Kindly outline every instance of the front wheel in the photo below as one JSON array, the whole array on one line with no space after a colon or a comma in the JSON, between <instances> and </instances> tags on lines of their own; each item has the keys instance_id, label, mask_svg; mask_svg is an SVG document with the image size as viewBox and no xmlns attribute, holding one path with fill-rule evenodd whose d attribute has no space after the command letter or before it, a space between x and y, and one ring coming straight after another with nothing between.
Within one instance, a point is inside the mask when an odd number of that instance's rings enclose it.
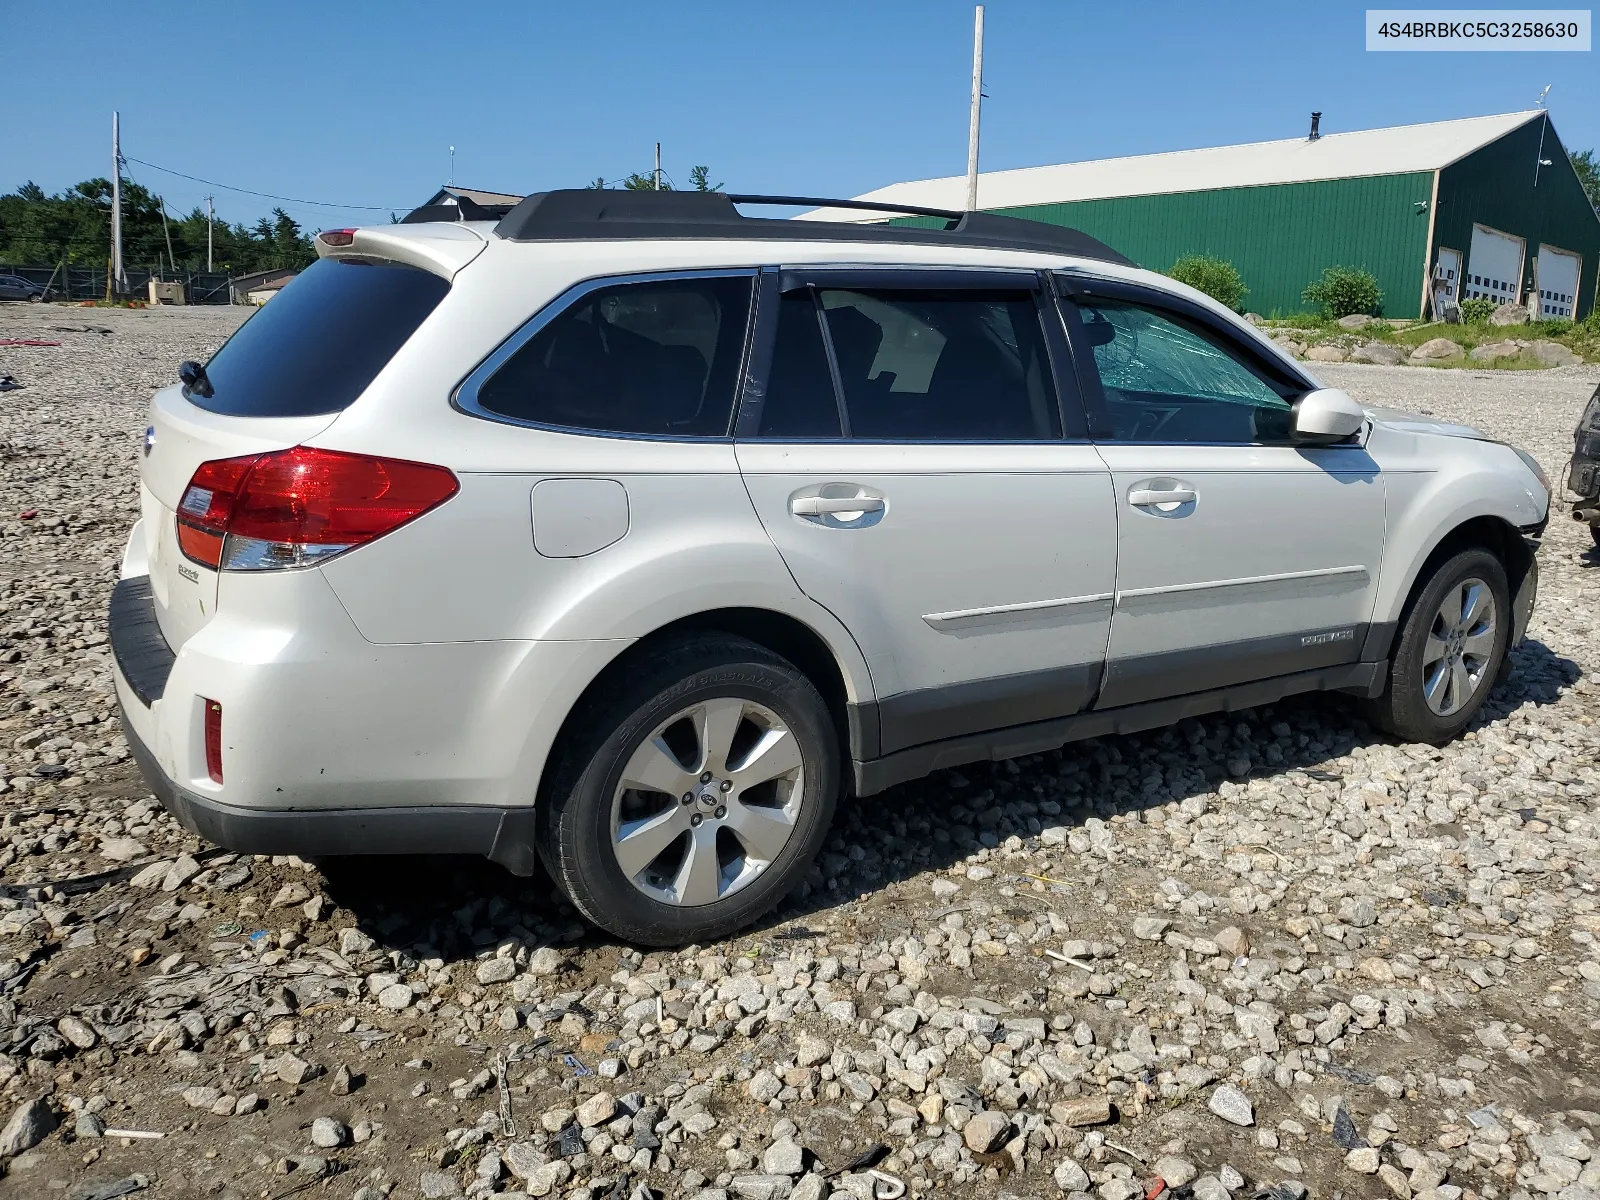
<instances>
[{"instance_id":1,"label":"front wheel","mask_svg":"<svg viewBox=\"0 0 1600 1200\"><path fill-rule=\"evenodd\" d=\"M1385 692L1369 705L1369 717L1381 728L1408 741L1442 744L1458 736L1484 703L1506 655L1513 616L1505 571L1499 560L1486 550L1472 549L1458 553L1437 567L1410 607L1400 628Z\"/></svg>"},{"instance_id":2,"label":"front wheel","mask_svg":"<svg viewBox=\"0 0 1600 1200\"><path fill-rule=\"evenodd\" d=\"M811 681L790 662L754 643L731 637L698 635L654 648L575 714L576 733L564 748L541 802L540 854L559 885L587 919L626 940L646 945L677 945L724 936L763 916L799 883L820 847L831 822L840 782L839 746L828 707Z\"/></svg>"}]
</instances>

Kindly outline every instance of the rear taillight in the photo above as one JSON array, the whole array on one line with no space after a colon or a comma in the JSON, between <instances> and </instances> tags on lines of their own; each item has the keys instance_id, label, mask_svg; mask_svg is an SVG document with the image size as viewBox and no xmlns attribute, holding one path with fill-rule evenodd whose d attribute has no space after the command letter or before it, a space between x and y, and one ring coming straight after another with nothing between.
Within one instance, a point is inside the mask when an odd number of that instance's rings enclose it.
<instances>
[{"instance_id":1,"label":"rear taillight","mask_svg":"<svg viewBox=\"0 0 1600 1200\"><path fill-rule=\"evenodd\" d=\"M434 465L303 447L256 456L203 463L188 486L177 512L179 545L187 557L215 570L265 570L309 565L381 537L451 498L460 487L450 470Z\"/></svg>"},{"instance_id":2,"label":"rear taillight","mask_svg":"<svg viewBox=\"0 0 1600 1200\"><path fill-rule=\"evenodd\" d=\"M177 513L177 532L179 545L184 554L192 560L216 570L221 560L227 520L238 498L240 487L258 458L251 456L202 463L193 476L182 498Z\"/></svg>"},{"instance_id":3,"label":"rear taillight","mask_svg":"<svg viewBox=\"0 0 1600 1200\"><path fill-rule=\"evenodd\" d=\"M208 699L203 699L204 711L204 742L207 773L213 783L223 784L222 743L222 709L219 703Z\"/></svg>"}]
</instances>

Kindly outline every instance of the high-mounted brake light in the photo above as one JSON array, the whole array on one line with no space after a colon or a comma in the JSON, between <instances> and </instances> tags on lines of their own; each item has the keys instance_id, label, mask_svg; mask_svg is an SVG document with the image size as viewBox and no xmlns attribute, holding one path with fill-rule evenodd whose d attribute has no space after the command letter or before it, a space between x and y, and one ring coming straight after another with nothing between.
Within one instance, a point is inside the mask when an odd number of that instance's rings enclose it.
<instances>
[{"instance_id":1,"label":"high-mounted brake light","mask_svg":"<svg viewBox=\"0 0 1600 1200\"><path fill-rule=\"evenodd\" d=\"M344 247L349 246L353 243L354 229L336 229L334 230L324 230L317 235L319 239L331 247Z\"/></svg>"},{"instance_id":2,"label":"high-mounted brake light","mask_svg":"<svg viewBox=\"0 0 1600 1200\"><path fill-rule=\"evenodd\" d=\"M310 565L385 535L451 498L460 487L450 470L436 465L302 447L267 454L202 463L186 490L177 513L178 544L188 558L216 570L268 570Z\"/></svg>"}]
</instances>

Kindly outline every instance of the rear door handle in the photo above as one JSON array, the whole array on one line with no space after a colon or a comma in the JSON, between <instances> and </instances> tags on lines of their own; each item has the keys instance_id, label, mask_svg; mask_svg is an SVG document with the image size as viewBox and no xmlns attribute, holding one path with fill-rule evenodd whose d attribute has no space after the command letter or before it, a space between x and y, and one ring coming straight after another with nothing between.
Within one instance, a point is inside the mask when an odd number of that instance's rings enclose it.
<instances>
[{"instance_id":1,"label":"rear door handle","mask_svg":"<svg viewBox=\"0 0 1600 1200\"><path fill-rule=\"evenodd\" d=\"M1130 491L1128 498L1130 505L1144 507L1195 502L1198 494L1191 488L1173 488L1171 489L1137 489Z\"/></svg>"},{"instance_id":2,"label":"rear door handle","mask_svg":"<svg viewBox=\"0 0 1600 1200\"><path fill-rule=\"evenodd\" d=\"M792 513L798 516L817 516L844 513L881 513L885 506L882 497L868 496L838 497L828 496L798 496L791 499L790 508Z\"/></svg>"}]
</instances>

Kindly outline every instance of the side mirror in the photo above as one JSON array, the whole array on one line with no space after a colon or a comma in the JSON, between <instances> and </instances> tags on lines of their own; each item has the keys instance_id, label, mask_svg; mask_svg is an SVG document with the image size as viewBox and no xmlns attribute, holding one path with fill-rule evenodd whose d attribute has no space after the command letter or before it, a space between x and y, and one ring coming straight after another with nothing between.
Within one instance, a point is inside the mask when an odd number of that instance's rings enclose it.
<instances>
[{"instance_id":1,"label":"side mirror","mask_svg":"<svg viewBox=\"0 0 1600 1200\"><path fill-rule=\"evenodd\" d=\"M1293 432L1297 440L1310 443L1327 444L1343 441L1359 433L1365 422L1365 413L1361 406L1340 389L1320 388L1304 394L1293 406Z\"/></svg>"},{"instance_id":2,"label":"side mirror","mask_svg":"<svg viewBox=\"0 0 1600 1200\"><path fill-rule=\"evenodd\" d=\"M1089 344L1095 347L1107 345L1114 341L1118 331L1116 326L1102 316L1096 314L1085 319L1082 324L1084 333Z\"/></svg>"}]
</instances>

